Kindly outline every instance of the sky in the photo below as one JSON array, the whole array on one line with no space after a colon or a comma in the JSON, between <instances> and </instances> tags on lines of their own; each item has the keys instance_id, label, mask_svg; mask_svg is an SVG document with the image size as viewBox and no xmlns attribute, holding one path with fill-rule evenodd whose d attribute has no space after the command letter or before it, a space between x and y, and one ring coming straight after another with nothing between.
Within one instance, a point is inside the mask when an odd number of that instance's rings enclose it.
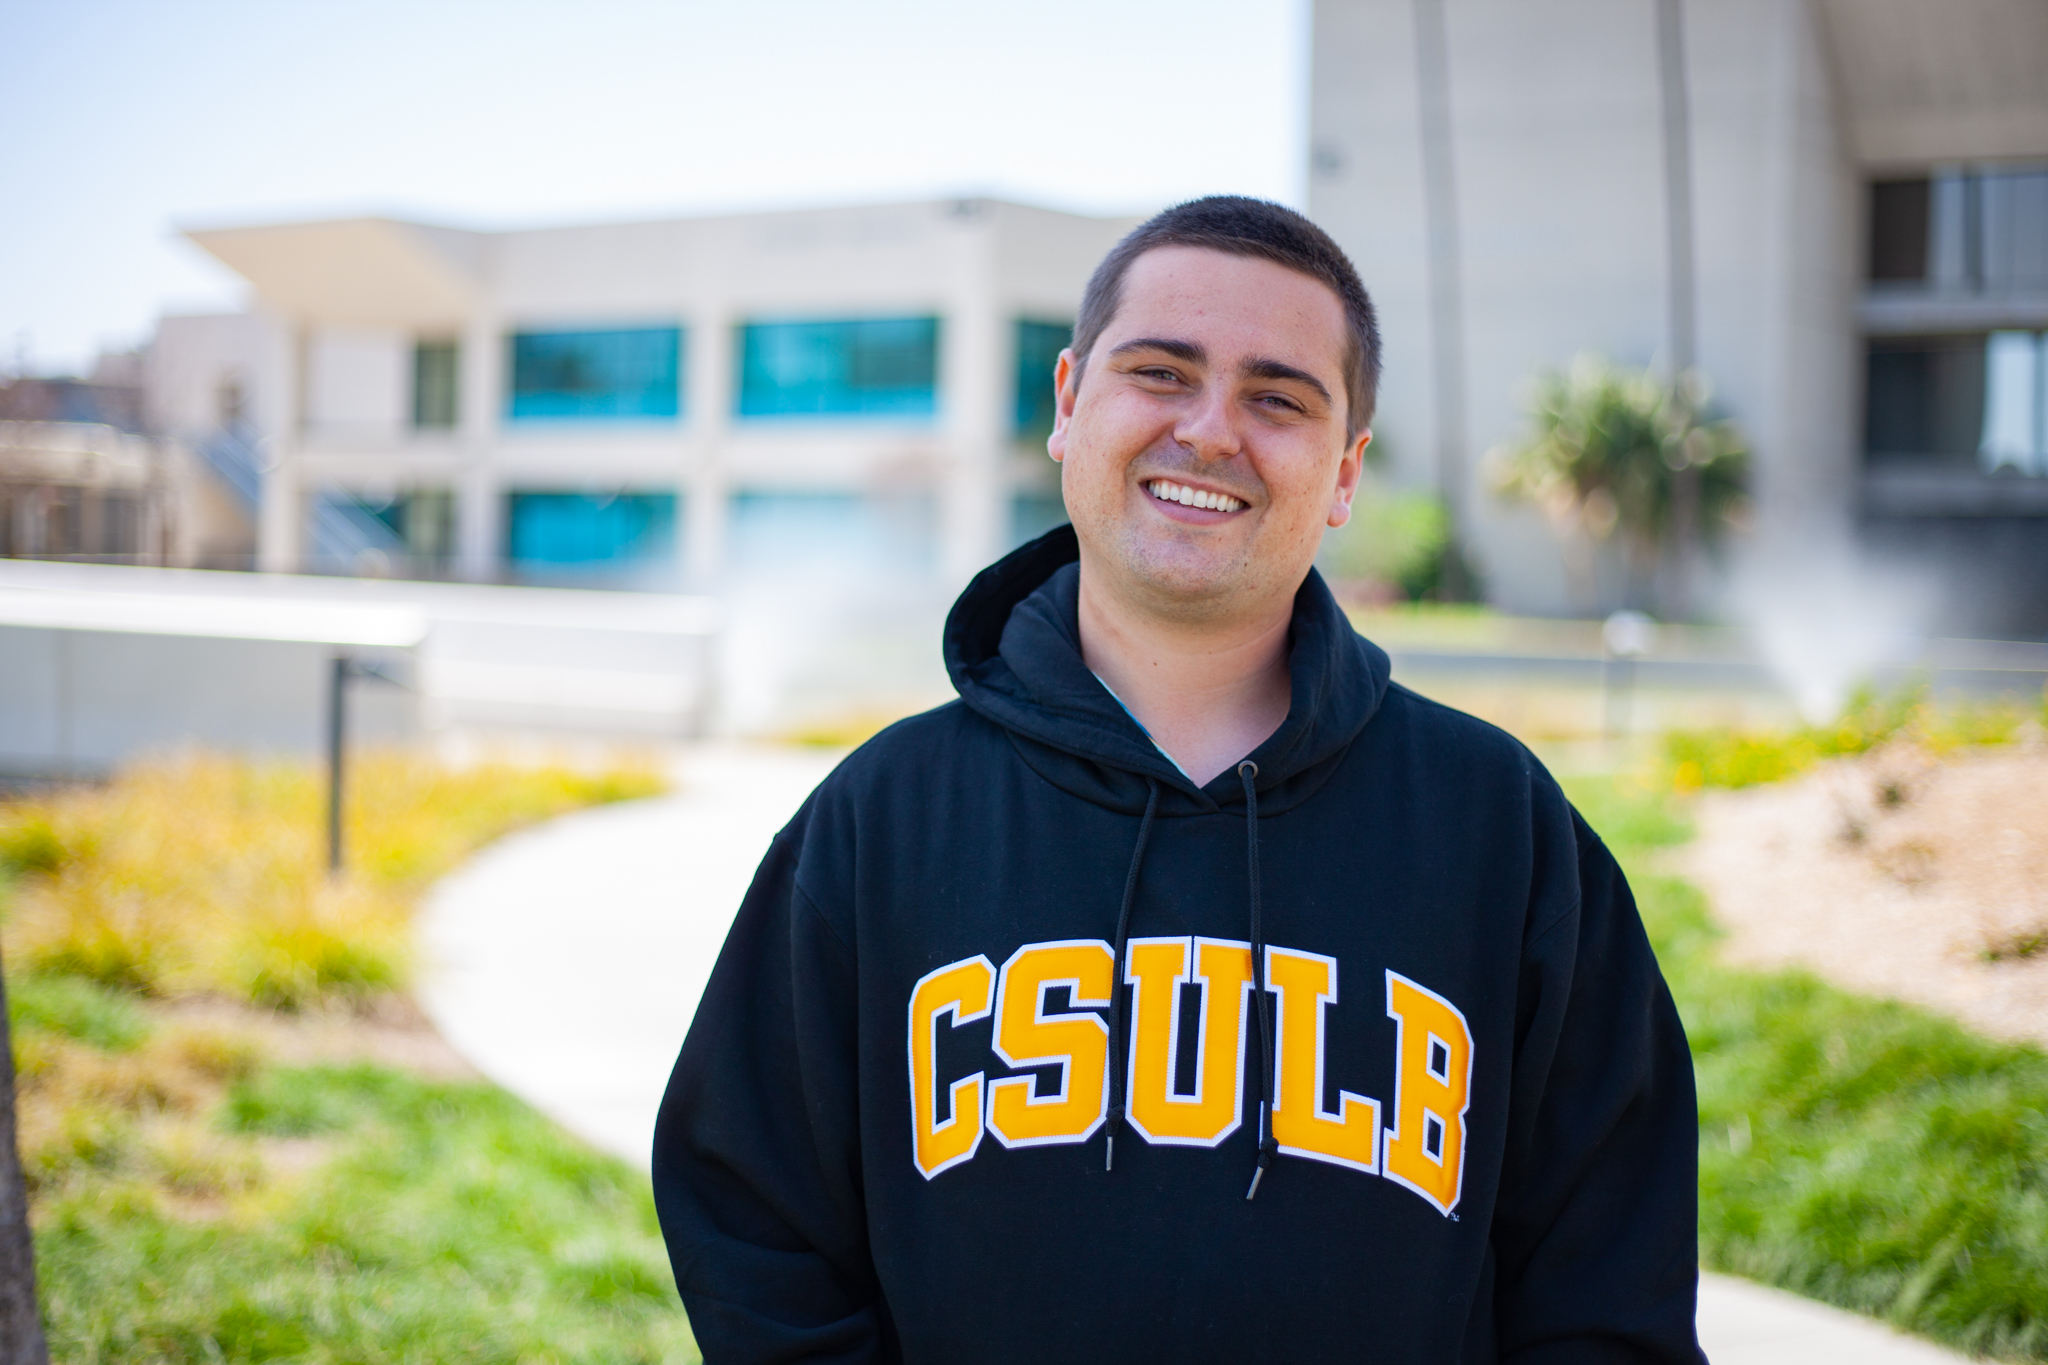
<instances>
[{"instance_id":1,"label":"sky","mask_svg":"<svg viewBox=\"0 0 2048 1365\"><path fill-rule=\"evenodd\" d=\"M0 0L0 121L11 132L0 162L0 372L80 373L98 352L143 343L160 313L230 311L245 297L239 279L176 234L180 228L379 214L475 228L654 218L712 211L986 194L1085 212L1136 212L1212 191L1248 193L1299 205L1305 193L1308 0L362 0Z\"/></svg>"}]
</instances>

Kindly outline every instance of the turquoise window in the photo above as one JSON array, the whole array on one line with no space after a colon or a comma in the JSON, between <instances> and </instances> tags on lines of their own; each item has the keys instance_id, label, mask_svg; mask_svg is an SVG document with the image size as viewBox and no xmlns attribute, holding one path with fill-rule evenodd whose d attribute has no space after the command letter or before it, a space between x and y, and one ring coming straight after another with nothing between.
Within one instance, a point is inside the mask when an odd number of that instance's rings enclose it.
<instances>
[{"instance_id":1,"label":"turquoise window","mask_svg":"<svg viewBox=\"0 0 2048 1365\"><path fill-rule=\"evenodd\" d=\"M1056 408L1053 373L1060 352L1071 343L1071 324L1020 319L1016 324L1015 431L1020 438L1042 440L1052 432Z\"/></svg>"},{"instance_id":2,"label":"turquoise window","mask_svg":"<svg viewBox=\"0 0 2048 1365\"><path fill-rule=\"evenodd\" d=\"M673 420L679 416L682 331L678 327L619 330L524 332L510 336L510 379L507 412L512 420Z\"/></svg>"},{"instance_id":3,"label":"turquoise window","mask_svg":"<svg viewBox=\"0 0 2048 1365\"><path fill-rule=\"evenodd\" d=\"M929 418L935 411L939 320L933 316L744 324L739 330L739 387L737 409L740 417L874 417Z\"/></svg>"},{"instance_id":4,"label":"turquoise window","mask_svg":"<svg viewBox=\"0 0 2048 1365\"><path fill-rule=\"evenodd\" d=\"M622 492L610 494L555 491L516 491L508 494L507 557L514 569L532 572L582 572L627 569L672 561L674 554L678 498L671 492Z\"/></svg>"}]
</instances>

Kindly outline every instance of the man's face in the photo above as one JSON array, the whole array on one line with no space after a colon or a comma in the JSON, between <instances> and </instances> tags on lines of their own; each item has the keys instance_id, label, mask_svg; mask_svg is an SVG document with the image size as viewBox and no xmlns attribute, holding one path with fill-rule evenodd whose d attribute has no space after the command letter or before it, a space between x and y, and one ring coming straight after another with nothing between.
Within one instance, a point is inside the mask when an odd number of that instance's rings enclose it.
<instances>
[{"instance_id":1,"label":"man's face","mask_svg":"<svg viewBox=\"0 0 2048 1365\"><path fill-rule=\"evenodd\" d=\"M1294 593L1314 560L1324 528L1345 524L1370 432L1347 440L1344 374L1349 334L1341 301L1326 285L1271 262L1188 246L1149 250L1129 266L1116 315L1098 340L1078 383L1073 353L1062 353L1056 372L1060 400L1049 452L1062 463L1064 500L1082 546L1083 573L1094 585L1153 612L1190 620L1225 618Z\"/></svg>"}]
</instances>

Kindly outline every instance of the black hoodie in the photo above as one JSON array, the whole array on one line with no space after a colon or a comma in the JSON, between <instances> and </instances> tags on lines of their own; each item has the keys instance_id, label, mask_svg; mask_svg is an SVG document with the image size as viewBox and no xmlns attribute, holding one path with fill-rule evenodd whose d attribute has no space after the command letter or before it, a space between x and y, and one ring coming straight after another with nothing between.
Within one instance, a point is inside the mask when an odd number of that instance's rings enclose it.
<instances>
[{"instance_id":1,"label":"black hoodie","mask_svg":"<svg viewBox=\"0 0 2048 1365\"><path fill-rule=\"evenodd\" d=\"M1285 723L1238 768L1195 788L1084 666L1078 646L1076 541L1063 527L981 573L950 614L944 647L960 700L891 727L839 765L773 842L727 940L673 1074L654 1137L654 1192L679 1286L708 1365L779 1361L1030 1362L1696 1362L1696 1114L1687 1044L1620 871L1535 759L1505 733L1390 684L1387 655L1357 634L1313 572L1297 595L1291 633L1292 706Z\"/></svg>"}]
</instances>

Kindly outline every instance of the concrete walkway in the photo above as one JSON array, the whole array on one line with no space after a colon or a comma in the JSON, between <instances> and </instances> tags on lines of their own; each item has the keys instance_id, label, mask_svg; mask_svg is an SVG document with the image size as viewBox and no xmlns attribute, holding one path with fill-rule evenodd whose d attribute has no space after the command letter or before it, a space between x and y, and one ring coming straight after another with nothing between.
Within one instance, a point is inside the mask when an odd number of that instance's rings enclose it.
<instances>
[{"instance_id":1,"label":"concrete walkway","mask_svg":"<svg viewBox=\"0 0 2048 1365\"><path fill-rule=\"evenodd\" d=\"M655 1113L676 1053L737 905L773 835L830 769L833 758L803 751L704 747L685 757L673 795L578 813L501 841L437 888L424 913L424 944L430 962L421 1002L446 1039L486 1074L595 1145L646 1167ZM1942 1365L1959 1357L1863 1318L1740 1280L1707 1275L1701 1288L1698 1330L1714 1365Z\"/></svg>"}]
</instances>

